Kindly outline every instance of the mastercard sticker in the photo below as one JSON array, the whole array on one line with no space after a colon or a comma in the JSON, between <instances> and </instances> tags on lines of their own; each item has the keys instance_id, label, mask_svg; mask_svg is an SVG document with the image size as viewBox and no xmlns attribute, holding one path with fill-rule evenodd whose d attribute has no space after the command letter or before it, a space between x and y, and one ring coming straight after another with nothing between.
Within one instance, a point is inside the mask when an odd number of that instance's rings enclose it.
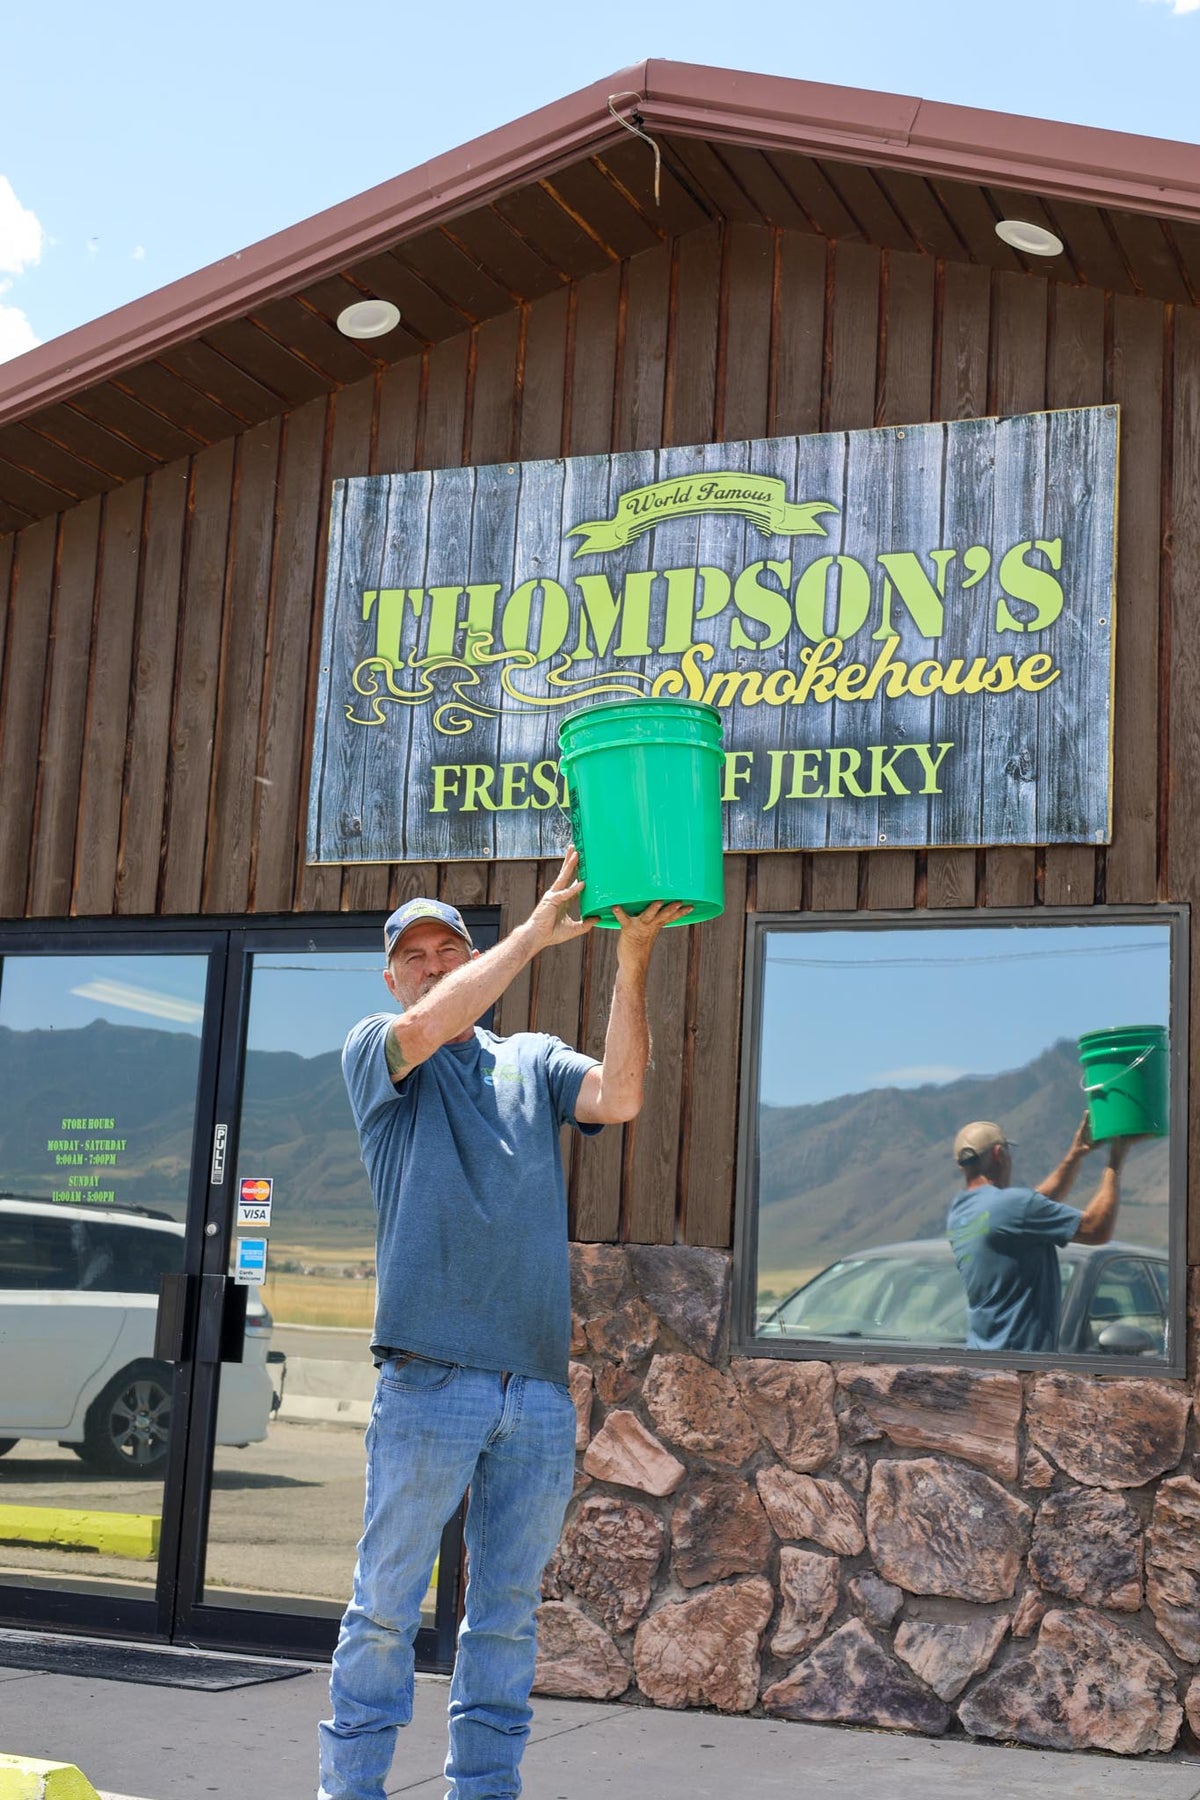
<instances>
[{"instance_id":1,"label":"mastercard sticker","mask_svg":"<svg viewBox=\"0 0 1200 1800\"><path fill-rule=\"evenodd\" d=\"M239 1184L237 1223L239 1228L252 1225L261 1227L270 1225L273 1185L273 1180L269 1178L242 1178Z\"/></svg>"}]
</instances>

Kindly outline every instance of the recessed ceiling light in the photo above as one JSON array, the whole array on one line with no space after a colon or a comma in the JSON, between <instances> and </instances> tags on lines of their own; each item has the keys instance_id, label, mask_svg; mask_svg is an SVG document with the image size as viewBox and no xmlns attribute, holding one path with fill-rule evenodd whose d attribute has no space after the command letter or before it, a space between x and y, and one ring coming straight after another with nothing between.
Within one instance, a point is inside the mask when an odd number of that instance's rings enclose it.
<instances>
[{"instance_id":1,"label":"recessed ceiling light","mask_svg":"<svg viewBox=\"0 0 1200 1800\"><path fill-rule=\"evenodd\" d=\"M400 309L391 302L377 299L364 299L345 308L337 317L337 327L344 335L356 339L371 339L380 337L395 329L401 318Z\"/></svg>"},{"instance_id":2,"label":"recessed ceiling light","mask_svg":"<svg viewBox=\"0 0 1200 1800\"><path fill-rule=\"evenodd\" d=\"M1064 245L1061 239L1052 232L1034 223L1013 219L1006 219L998 222L995 227L996 233L1005 243L1026 254L1041 256L1057 256L1063 253Z\"/></svg>"}]
</instances>

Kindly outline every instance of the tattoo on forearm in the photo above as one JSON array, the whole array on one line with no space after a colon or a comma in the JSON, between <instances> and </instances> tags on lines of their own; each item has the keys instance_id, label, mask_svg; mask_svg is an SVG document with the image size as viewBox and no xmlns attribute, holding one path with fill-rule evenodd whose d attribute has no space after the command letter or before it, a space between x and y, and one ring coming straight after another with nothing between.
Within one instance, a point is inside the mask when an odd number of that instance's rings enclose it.
<instances>
[{"instance_id":1,"label":"tattoo on forearm","mask_svg":"<svg viewBox=\"0 0 1200 1800\"><path fill-rule=\"evenodd\" d=\"M389 1028L385 1041L385 1055L389 1074L393 1081L399 1080L408 1068L394 1031Z\"/></svg>"}]
</instances>

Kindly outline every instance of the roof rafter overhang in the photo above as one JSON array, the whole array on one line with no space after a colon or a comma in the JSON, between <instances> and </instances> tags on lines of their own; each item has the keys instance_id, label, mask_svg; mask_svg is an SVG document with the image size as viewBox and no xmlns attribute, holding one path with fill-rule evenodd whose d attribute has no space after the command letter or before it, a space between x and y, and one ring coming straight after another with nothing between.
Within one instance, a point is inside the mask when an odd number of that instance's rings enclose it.
<instances>
[{"instance_id":1,"label":"roof rafter overhang","mask_svg":"<svg viewBox=\"0 0 1200 1800\"><path fill-rule=\"evenodd\" d=\"M0 425L17 421L373 254L606 149L625 135L607 106L610 95L635 93L644 130L764 150L783 150L921 175L975 181L1057 198L1200 223L1200 147L860 90L651 59L615 74L47 343L0 367Z\"/></svg>"}]
</instances>

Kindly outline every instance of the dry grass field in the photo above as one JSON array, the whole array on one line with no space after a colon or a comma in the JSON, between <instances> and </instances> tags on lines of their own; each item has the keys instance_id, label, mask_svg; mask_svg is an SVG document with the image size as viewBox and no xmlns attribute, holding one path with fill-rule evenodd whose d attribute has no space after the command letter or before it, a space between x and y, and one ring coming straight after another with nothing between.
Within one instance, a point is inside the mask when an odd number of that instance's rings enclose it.
<instances>
[{"instance_id":1,"label":"dry grass field","mask_svg":"<svg viewBox=\"0 0 1200 1800\"><path fill-rule=\"evenodd\" d=\"M757 1287L757 1306L760 1313L779 1303L827 1265L820 1265L777 1270L773 1269L759 1269Z\"/></svg>"},{"instance_id":2,"label":"dry grass field","mask_svg":"<svg viewBox=\"0 0 1200 1800\"><path fill-rule=\"evenodd\" d=\"M262 1290L263 1298L276 1323L367 1328L374 1322L375 1281L304 1275L290 1272L272 1273L268 1262L267 1278Z\"/></svg>"}]
</instances>

